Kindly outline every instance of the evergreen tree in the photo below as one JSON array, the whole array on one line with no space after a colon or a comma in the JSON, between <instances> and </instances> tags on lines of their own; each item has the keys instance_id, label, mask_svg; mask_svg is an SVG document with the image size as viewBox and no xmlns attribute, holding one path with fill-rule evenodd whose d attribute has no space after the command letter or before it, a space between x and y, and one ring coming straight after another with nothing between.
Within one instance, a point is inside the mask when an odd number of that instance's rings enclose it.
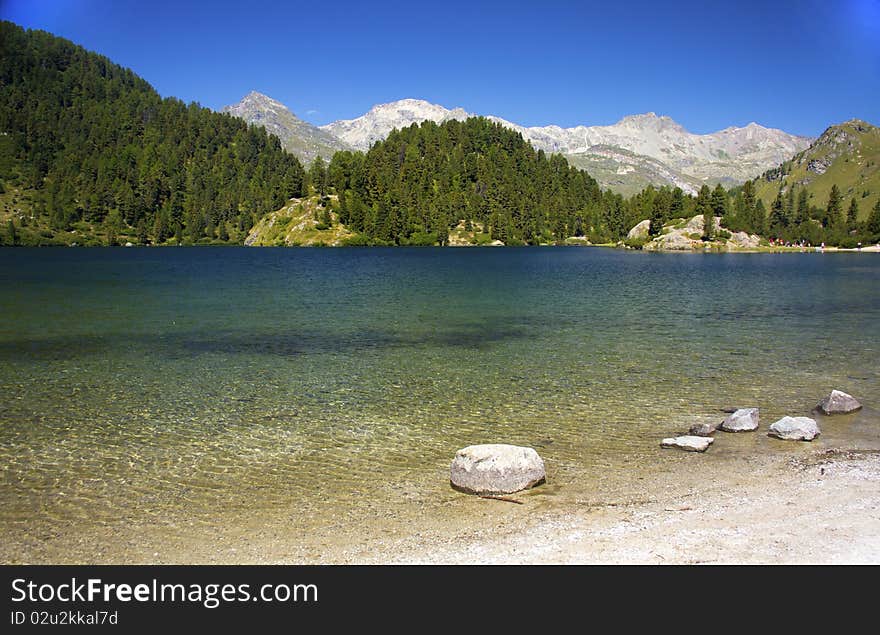
<instances>
[{"instance_id":1,"label":"evergreen tree","mask_svg":"<svg viewBox=\"0 0 880 635\"><path fill-rule=\"evenodd\" d=\"M323 196L326 194L328 175L325 164L321 156L316 157L311 166L309 172L309 180L318 195Z\"/></svg>"},{"instance_id":2,"label":"evergreen tree","mask_svg":"<svg viewBox=\"0 0 880 635\"><path fill-rule=\"evenodd\" d=\"M833 183L829 196L824 219L822 225L827 228L838 226L842 220L842 198L838 186Z\"/></svg>"},{"instance_id":3,"label":"evergreen tree","mask_svg":"<svg viewBox=\"0 0 880 635\"><path fill-rule=\"evenodd\" d=\"M8 221L7 230L8 240L10 245L18 245L18 237L13 219L11 217Z\"/></svg>"},{"instance_id":4,"label":"evergreen tree","mask_svg":"<svg viewBox=\"0 0 880 635\"><path fill-rule=\"evenodd\" d=\"M795 215L795 225L799 227L809 222L810 216L807 189L801 189L798 195L797 209Z\"/></svg>"},{"instance_id":5,"label":"evergreen tree","mask_svg":"<svg viewBox=\"0 0 880 635\"><path fill-rule=\"evenodd\" d=\"M715 216L723 218L727 215L728 203L728 194L721 184L719 182L712 192L711 201L712 212Z\"/></svg>"},{"instance_id":6,"label":"evergreen tree","mask_svg":"<svg viewBox=\"0 0 880 635\"><path fill-rule=\"evenodd\" d=\"M868 234L872 236L874 240L880 239L880 198L874 206L866 224L866 230Z\"/></svg>"},{"instance_id":7,"label":"evergreen tree","mask_svg":"<svg viewBox=\"0 0 880 635\"><path fill-rule=\"evenodd\" d=\"M770 231L774 238L780 238L786 230L787 222L786 224L785 205L781 191L779 191L771 207L770 216L768 222Z\"/></svg>"},{"instance_id":8,"label":"evergreen tree","mask_svg":"<svg viewBox=\"0 0 880 635\"><path fill-rule=\"evenodd\" d=\"M113 209L106 217L104 223L104 227L106 234L107 246L115 246L118 242L118 235L122 228L122 220L120 211L117 209Z\"/></svg>"},{"instance_id":9,"label":"evergreen tree","mask_svg":"<svg viewBox=\"0 0 880 635\"><path fill-rule=\"evenodd\" d=\"M788 189L785 197L784 214L785 219L784 223L786 227L790 227L796 224L795 199L796 201L795 191L796 187L793 183Z\"/></svg>"},{"instance_id":10,"label":"evergreen tree","mask_svg":"<svg viewBox=\"0 0 880 635\"><path fill-rule=\"evenodd\" d=\"M148 237L145 218L144 220L143 216L138 222L136 232L138 244L142 245L146 245L148 242Z\"/></svg>"},{"instance_id":11,"label":"evergreen tree","mask_svg":"<svg viewBox=\"0 0 880 635\"><path fill-rule=\"evenodd\" d=\"M703 232L702 239L706 241L711 241L714 236L714 224L713 197L708 185L704 184L699 191L696 202L695 212L703 217Z\"/></svg>"},{"instance_id":12,"label":"evergreen tree","mask_svg":"<svg viewBox=\"0 0 880 635\"><path fill-rule=\"evenodd\" d=\"M858 204L854 196L851 200L846 219L846 229L850 232L856 231L858 222Z\"/></svg>"},{"instance_id":13,"label":"evergreen tree","mask_svg":"<svg viewBox=\"0 0 880 635\"><path fill-rule=\"evenodd\" d=\"M652 204L652 208L650 220L649 235L654 236L662 235L665 222L666 222L666 210L662 197L655 197Z\"/></svg>"},{"instance_id":14,"label":"evergreen tree","mask_svg":"<svg viewBox=\"0 0 880 635\"><path fill-rule=\"evenodd\" d=\"M766 233L767 216L766 209L761 199L757 199L751 218L749 232L760 235L765 235Z\"/></svg>"},{"instance_id":15,"label":"evergreen tree","mask_svg":"<svg viewBox=\"0 0 880 635\"><path fill-rule=\"evenodd\" d=\"M219 227L219 239L224 242L229 241L229 235L226 222L221 219Z\"/></svg>"},{"instance_id":16,"label":"evergreen tree","mask_svg":"<svg viewBox=\"0 0 880 635\"><path fill-rule=\"evenodd\" d=\"M679 187L675 187L672 192L670 207L670 214L671 218L680 218L684 216L684 195L683 190Z\"/></svg>"}]
</instances>

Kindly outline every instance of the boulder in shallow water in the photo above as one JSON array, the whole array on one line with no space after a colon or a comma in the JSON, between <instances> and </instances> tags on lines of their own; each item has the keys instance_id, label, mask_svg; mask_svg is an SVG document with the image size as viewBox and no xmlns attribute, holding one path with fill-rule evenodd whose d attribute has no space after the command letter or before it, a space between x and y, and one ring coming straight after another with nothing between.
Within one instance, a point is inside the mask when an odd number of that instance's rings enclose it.
<instances>
[{"instance_id":1,"label":"boulder in shallow water","mask_svg":"<svg viewBox=\"0 0 880 635\"><path fill-rule=\"evenodd\" d=\"M720 425L720 429L727 432L736 432L753 431L759 427L759 408L740 408L728 416Z\"/></svg>"},{"instance_id":2,"label":"boulder in shallow water","mask_svg":"<svg viewBox=\"0 0 880 635\"><path fill-rule=\"evenodd\" d=\"M453 488L466 493L486 495L508 494L529 488L544 482L546 475L543 461L533 448L504 444L483 444L469 446L459 450L451 463L450 480Z\"/></svg>"},{"instance_id":3,"label":"boulder in shallow water","mask_svg":"<svg viewBox=\"0 0 880 635\"><path fill-rule=\"evenodd\" d=\"M675 448L693 452L705 452L708 447L714 442L714 438L705 436L693 436L688 435L671 438L666 438L661 441L661 448Z\"/></svg>"},{"instance_id":4,"label":"boulder in shallow water","mask_svg":"<svg viewBox=\"0 0 880 635\"><path fill-rule=\"evenodd\" d=\"M718 429L721 424L720 420L713 422L705 422L692 425L689 431L689 435L695 436L706 437L710 436Z\"/></svg>"},{"instance_id":5,"label":"boulder in shallow water","mask_svg":"<svg viewBox=\"0 0 880 635\"><path fill-rule=\"evenodd\" d=\"M816 437L820 435L820 431L816 421L810 418L801 416L797 417L786 416L772 424L769 429L769 436L784 440L807 441L811 441Z\"/></svg>"},{"instance_id":6,"label":"boulder in shallow water","mask_svg":"<svg viewBox=\"0 0 880 635\"><path fill-rule=\"evenodd\" d=\"M830 394L819 402L817 409L824 414L829 415L842 414L846 414L860 410L862 406L854 397L844 392L837 390L832 390Z\"/></svg>"}]
</instances>

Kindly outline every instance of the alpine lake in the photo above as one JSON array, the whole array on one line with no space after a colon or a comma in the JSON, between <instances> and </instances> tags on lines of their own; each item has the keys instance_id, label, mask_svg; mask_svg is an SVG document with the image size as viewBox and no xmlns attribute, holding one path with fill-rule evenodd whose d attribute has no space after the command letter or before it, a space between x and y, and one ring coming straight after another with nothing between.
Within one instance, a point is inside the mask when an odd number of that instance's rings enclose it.
<instances>
[{"instance_id":1,"label":"alpine lake","mask_svg":"<svg viewBox=\"0 0 880 635\"><path fill-rule=\"evenodd\" d=\"M768 451L796 456L840 438L860 447L880 448L880 258L867 254L666 254L577 247L522 248L234 248L0 249L0 466L0 558L4 563L315 562L351 560L395 537L452 526L467 532L506 522L504 516L638 498L644 483L666 477L693 478ZM522 507L455 493L449 485L449 464L457 449L471 444L495 442L534 446L547 464L547 484L519 495ZM866 406L856 417L820 421L824 435L811 444L771 443L765 426L785 415L806 415L833 387L853 394ZM751 435L727 435L703 456L659 449L660 438L685 433L692 423L723 418L722 408L760 406L762 431Z\"/></svg>"}]
</instances>

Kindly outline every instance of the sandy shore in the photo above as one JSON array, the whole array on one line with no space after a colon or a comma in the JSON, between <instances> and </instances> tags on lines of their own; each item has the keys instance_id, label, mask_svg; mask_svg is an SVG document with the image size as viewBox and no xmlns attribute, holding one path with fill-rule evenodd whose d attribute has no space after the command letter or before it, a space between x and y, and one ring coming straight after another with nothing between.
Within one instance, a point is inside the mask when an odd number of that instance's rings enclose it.
<instances>
[{"instance_id":1,"label":"sandy shore","mask_svg":"<svg viewBox=\"0 0 880 635\"><path fill-rule=\"evenodd\" d=\"M880 453L874 450L846 451L833 449L816 451L802 459L787 459L767 468L766 478L751 478L746 474L730 475L726 482L716 482L684 491L661 484L645 491L648 500L605 504L570 513L546 513L515 524L449 537L431 536L388 542L370 557L357 556L356 561L378 563L580 564L811 563L880 563ZM501 502L485 501L486 505L520 507Z\"/></svg>"},{"instance_id":2,"label":"sandy shore","mask_svg":"<svg viewBox=\"0 0 880 635\"><path fill-rule=\"evenodd\" d=\"M301 510L295 505L236 513L220 511L204 526L178 517L164 524L127 520L87 528L78 523L63 532L10 535L0 548L0 559L7 563L136 564L668 564L724 563L741 564L880 563L880 442L875 411L864 416L823 419L823 435L811 443L776 441L763 433L717 434L716 443L704 454L661 449L652 442L651 459L608 465L589 480L551 460L547 484L514 496L522 505L455 493L448 484L448 467L438 467L425 488L388 483L398 495L398 504L371 506L369 499L360 499L349 509L339 508L327 519L303 531Z\"/></svg>"}]
</instances>

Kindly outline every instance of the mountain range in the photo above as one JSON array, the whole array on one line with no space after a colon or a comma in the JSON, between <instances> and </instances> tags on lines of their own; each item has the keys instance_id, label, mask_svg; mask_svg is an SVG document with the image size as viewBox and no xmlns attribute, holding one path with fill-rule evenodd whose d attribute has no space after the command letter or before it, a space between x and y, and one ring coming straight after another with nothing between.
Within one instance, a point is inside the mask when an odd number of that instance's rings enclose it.
<instances>
[{"instance_id":1,"label":"mountain range","mask_svg":"<svg viewBox=\"0 0 880 635\"><path fill-rule=\"evenodd\" d=\"M695 193L703 183L733 185L758 176L807 148L813 139L751 123L743 127L731 127L709 134L693 134L670 118L652 112L625 117L613 125L564 127L554 125L526 127L489 114L486 118L518 132L537 149L564 155L571 164L587 170L602 186L624 194L633 194L649 184L678 186L688 193ZM463 120L476 115L461 108L450 109L418 99L405 99L375 106L362 116L317 127L299 119L280 103L253 91L239 103L222 109L250 122L262 125L279 136L285 148L307 161L322 153L327 160L336 149L367 150L372 144L385 138L395 128L400 129L428 120L440 123L453 119Z\"/></svg>"}]
</instances>

